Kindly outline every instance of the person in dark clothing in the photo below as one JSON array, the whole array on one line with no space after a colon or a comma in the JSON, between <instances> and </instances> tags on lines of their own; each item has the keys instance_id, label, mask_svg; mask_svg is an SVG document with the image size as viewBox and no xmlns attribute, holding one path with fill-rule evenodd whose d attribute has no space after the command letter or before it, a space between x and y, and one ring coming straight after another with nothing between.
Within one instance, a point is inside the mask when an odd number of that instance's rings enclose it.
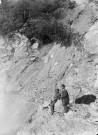
<instances>
[{"instance_id":1,"label":"person in dark clothing","mask_svg":"<svg viewBox=\"0 0 98 135\"><path fill-rule=\"evenodd\" d=\"M55 103L59 100L60 100L61 95L58 88L56 89L55 90L55 94L53 98L53 99L50 104L51 113L53 116L54 110Z\"/></svg>"},{"instance_id":2,"label":"person in dark clothing","mask_svg":"<svg viewBox=\"0 0 98 135\"><path fill-rule=\"evenodd\" d=\"M51 113L53 116L54 111L54 107L56 102L61 99L63 107L64 107L64 112L67 113L68 111L69 97L67 90L65 89L65 85L62 84L61 86L62 90L60 94L58 87L56 90L55 88L55 94L53 99L50 104Z\"/></svg>"},{"instance_id":3,"label":"person in dark clothing","mask_svg":"<svg viewBox=\"0 0 98 135\"><path fill-rule=\"evenodd\" d=\"M64 108L64 112L67 113L68 111L69 98L69 95L66 89L65 90L65 85L63 83L61 86L62 91L61 92L61 98L62 104Z\"/></svg>"}]
</instances>

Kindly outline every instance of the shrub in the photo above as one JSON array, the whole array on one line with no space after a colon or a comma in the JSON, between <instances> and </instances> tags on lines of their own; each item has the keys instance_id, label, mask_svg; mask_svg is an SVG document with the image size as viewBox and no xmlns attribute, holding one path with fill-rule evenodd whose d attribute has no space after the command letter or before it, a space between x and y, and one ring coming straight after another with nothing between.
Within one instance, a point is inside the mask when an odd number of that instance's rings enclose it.
<instances>
[{"instance_id":1,"label":"shrub","mask_svg":"<svg viewBox=\"0 0 98 135\"><path fill-rule=\"evenodd\" d=\"M10 4L6 3L5 5L8 10L5 10L4 3L3 6L3 16L1 20L0 21L0 30L4 36L11 33L17 30L18 31L25 35L31 40L33 36L34 37L37 38L42 44L46 44L54 41L61 42L66 46L69 46L71 43L71 37L72 31L67 21L66 20L66 25L63 25L62 21L61 21L65 16L65 11L67 11L68 7L74 8L74 3L72 6L68 0L56 0L50 1L52 0L47 0L47 2L44 0L20 0L14 5L7 6ZM10 6L10 10L8 13L9 8Z\"/></svg>"}]
</instances>

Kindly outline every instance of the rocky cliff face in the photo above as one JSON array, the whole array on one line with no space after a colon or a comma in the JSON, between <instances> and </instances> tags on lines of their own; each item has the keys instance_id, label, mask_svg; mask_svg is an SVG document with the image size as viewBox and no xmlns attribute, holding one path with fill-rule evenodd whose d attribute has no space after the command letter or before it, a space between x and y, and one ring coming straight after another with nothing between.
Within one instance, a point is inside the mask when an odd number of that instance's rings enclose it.
<instances>
[{"instance_id":1,"label":"rocky cliff face","mask_svg":"<svg viewBox=\"0 0 98 135\"><path fill-rule=\"evenodd\" d=\"M98 98L98 37L98 24L97 20L98 16L98 13L97 1L89 2L90 1L77 0L77 6L74 10L74 17L71 12L68 17L73 16L72 21L72 28L74 28L74 31L79 33L83 36L82 41L82 45L73 45L67 48L63 47L59 44L54 43L50 45L45 46L39 50L30 45L29 41L25 36L17 34L13 39L13 41L11 40L1 38L0 55L0 103L0 135L5 134L30 135L73 135L71 134L80 135L88 135L86 134L94 135L98 135L98 100L90 105L82 104L75 104L75 99L84 95L93 94ZM54 115L52 117L50 114L50 110L49 106L50 101L53 97L55 86L56 83L59 88L62 83L66 85L70 98L70 102L72 105L71 109L68 115L64 116L63 109L60 101L57 102Z\"/></svg>"}]
</instances>

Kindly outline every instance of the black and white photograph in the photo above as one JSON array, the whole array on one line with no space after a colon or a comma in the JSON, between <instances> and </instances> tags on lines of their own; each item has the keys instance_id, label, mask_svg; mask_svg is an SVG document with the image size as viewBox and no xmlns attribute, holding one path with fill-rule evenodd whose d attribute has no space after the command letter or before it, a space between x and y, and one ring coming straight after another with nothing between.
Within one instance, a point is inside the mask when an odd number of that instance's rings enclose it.
<instances>
[{"instance_id":1,"label":"black and white photograph","mask_svg":"<svg viewBox=\"0 0 98 135\"><path fill-rule=\"evenodd\" d=\"M98 135L98 0L0 0L0 135Z\"/></svg>"}]
</instances>

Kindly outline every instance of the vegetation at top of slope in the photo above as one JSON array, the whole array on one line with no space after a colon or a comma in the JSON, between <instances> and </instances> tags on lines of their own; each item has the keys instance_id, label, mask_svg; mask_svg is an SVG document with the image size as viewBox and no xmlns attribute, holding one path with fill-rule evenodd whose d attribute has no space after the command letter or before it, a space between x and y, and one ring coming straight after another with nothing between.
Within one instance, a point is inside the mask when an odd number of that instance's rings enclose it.
<instances>
[{"instance_id":1,"label":"vegetation at top of slope","mask_svg":"<svg viewBox=\"0 0 98 135\"><path fill-rule=\"evenodd\" d=\"M2 11L0 21L0 30L2 35L10 35L17 31L23 34L29 38L31 42L33 36L41 42L41 44L45 44L50 43L54 41L60 42L64 44L66 46L70 46L72 41L72 35L73 33L70 27L70 23L69 20L66 19L66 17L68 10L72 10L76 5L75 2L72 2L68 0L46 0L48 1L42 0L20 0L17 2L13 4L10 3L6 0L2 0ZM62 23L62 20L65 20L65 23Z\"/></svg>"}]
</instances>

